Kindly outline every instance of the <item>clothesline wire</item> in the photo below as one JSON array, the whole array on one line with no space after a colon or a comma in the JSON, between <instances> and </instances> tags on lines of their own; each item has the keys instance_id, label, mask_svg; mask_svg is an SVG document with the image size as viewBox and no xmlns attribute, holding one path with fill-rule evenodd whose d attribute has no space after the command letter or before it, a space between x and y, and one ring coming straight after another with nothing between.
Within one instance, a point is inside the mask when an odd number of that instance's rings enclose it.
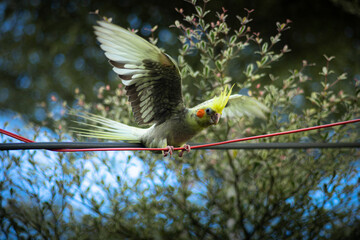
<instances>
[{"instance_id":1,"label":"clothesline wire","mask_svg":"<svg viewBox=\"0 0 360 240\"><path fill-rule=\"evenodd\" d=\"M100 152L102 149L106 149L116 151L117 149L128 148L141 148L146 150L142 144L138 143L128 143L102 142L36 142L32 143L4 143L0 144L0 150L32 150L39 149L48 150L71 149L82 149L87 152L90 149L99 149ZM325 143L299 142L301 143L296 142L284 143L277 142L275 143L230 143L221 145L204 147L202 148L195 148L195 150L206 149L218 150L235 149L244 149L248 150L265 149L299 149L322 148L360 148L360 142ZM190 146L193 147L204 144L198 143L189 143Z\"/></svg>"},{"instance_id":2,"label":"clothesline wire","mask_svg":"<svg viewBox=\"0 0 360 240\"><path fill-rule=\"evenodd\" d=\"M345 121L321 125L299 129L261 135L253 136L213 143L203 144L195 144L191 145L191 149L238 149L259 149L282 148L330 148L359 147L359 142L351 143L271 143L265 143L239 144L239 142L272 137L308 131L332 127L353 123L360 122L360 119L354 119ZM0 128L0 133L1 133L26 143L4 143L0 144L0 150L38 149L45 149L60 152L71 152L94 151L138 151L136 150L160 151L167 150L167 148L146 148L140 144L124 143L75 143L67 142L53 143L37 143L34 141ZM183 147L178 147L173 150L183 150Z\"/></svg>"}]
</instances>

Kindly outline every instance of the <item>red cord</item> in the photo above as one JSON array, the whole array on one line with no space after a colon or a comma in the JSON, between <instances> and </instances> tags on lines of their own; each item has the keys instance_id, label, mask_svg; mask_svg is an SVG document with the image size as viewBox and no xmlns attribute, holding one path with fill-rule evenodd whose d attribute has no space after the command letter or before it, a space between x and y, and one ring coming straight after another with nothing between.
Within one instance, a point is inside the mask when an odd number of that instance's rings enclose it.
<instances>
[{"instance_id":1,"label":"red cord","mask_svg":"<svg viewBox=\"0 0 360 240\"><path fill-rule=\"evenodd\" d=\"M11 137L21 141L24 142L28 143L35 142L31 140L16 134L12 133L0 128L0 133L4 134Z\"/></svg>"},{"instance_id":2,"label":"red cord","mask_svg":"<svg viewBox=\"0 0 360 240\"><path fill-rule=\"evenodd\" d=\"M302 132L319 129L337 126L340 125L344 125L346 124L360 122L360 119L353 119L355 120L351 120L322 125L310 127L299 129L286 131L282 132L267 134L254 136L237 139L224 141L220 142L207 144L191 147L192 149L206 147L220 145L230 143L245 141L270 137L285 135L289 134ZM181 150L176 148L175 148L175 150Z\"/></svg>"},{"instance_id":3,"label":"red cord","mask_svg":"<svg viewBox=\"0 0 360 240\"><path fill-rule=\"evenodd\" d=\"M193 146L190 148L194 149L213 146L226 144L230 143L239 142L257 139L277 136L296 133L314 130L319 129L332 127L342 125L353 123L360 122L360 119L353 119L355 120L350 120L322 125L305 128L274 133L254 136L237 139L230 140L214 143L205 144L201 145ZM160 151L169 150L166 148L88 148L84 149L64 149L52 150L59 152L74 152L95 151L140 151L144 150L153 151ZM24 142L30 143L34 141L15 134L2 129L0 129L0 133L4 134ZM184 147L178 147L173 150L184 150Z\"/></svg>"}]
</instances>

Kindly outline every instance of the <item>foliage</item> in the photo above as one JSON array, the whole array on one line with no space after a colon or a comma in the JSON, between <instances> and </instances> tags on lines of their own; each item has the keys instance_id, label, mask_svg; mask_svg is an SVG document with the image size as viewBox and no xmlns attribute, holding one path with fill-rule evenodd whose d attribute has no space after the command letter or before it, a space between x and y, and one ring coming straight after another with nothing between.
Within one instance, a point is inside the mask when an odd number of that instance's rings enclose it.
<instances>
[{"instance_id":1,"label":"foliage","mask_svg":"<svg viewBox=\"0 0 360 240\"><path fill-rule=\"evenodd\" d=\"M95 90L108 84L112 87L117 85L115 76L107 65L101 49L97 45L91 28L97 18L87 13L99 9L102 15L114 18L118 25L139 28L139 34L146 38L143 29L158 24L159 46L163 47L170 56L177 56L177 50L180 44L176 37L176 31L167 27L179 17L174 9L180 5L179 1L158 0L154 1L134 0L110 0L106 1L86 0L54 0L48 1L30 0L1 0L0 5L0 73L0 111L9 110L19 113L33 122L44 123L50 128L54 125L53 119L58 120L61 114L47 116L45 112L54 112L60 107L50 100L54 96L58 99L67 101L70 105L74 100L74 89L79 88L86 94L89 102L95 101ZM242 12L244 7L257 9L252 15L257 17L252 31L261 32L261 36L268 38L273 31L273 22L290 18L293 22L291 32L282 36L282 40L291 45L292 53L287 55L281 63L272 64L272 73L282 78L304 58L320 64L323 53L335 55L337 60L332 63L332 68L338 72L344 71L359 78L360 40L359 15L354 15L344 12L341 6L353 12L358 8L355 0L319 0L315 1L307 0L292 2L285 0L224 0L208 2L208 9L221 10L221 6L227 7L230 13L226 23L233 29L238 28L238 21L235 15ZM239 68L233 67L230 74L243 77L244 66L252 57L253 49L247 48L239 60ZM351 86L344 81L336 86L346 91L352 91ZM207 14L207 22L216 22L216 14ZM191 12L192 4L182 4L183 11ZM194 69L198 69L199 61L188 59ZM309 84L305 89L313 91L313 85ZM311 69L306 70L313 76L317 73Z\"/></svg>"},{"instance_id":2,"label":"foliage","mask_svg":"<svg viewBox=\"0 0 360 240\"><path fill-rule=\"evenodd\" d=\"M182 158L162 158L157 154L142 152L128 155L120 153L80 154L25 151L19 153L1 152L1 195L0 222L1 236L8 238L124 239L320 239L354 237L359 224L359 151L355 149L315 149L291 150L259 150L193 151ZM227 23L227 10L223 8L212 16L213 12L206 9L208 0L200 4L192 0L194 12L189 14L182 9L177 9L182 18L173 25L180 33L181 46L178 61L183 77L184 97L187 104L191 105L212 97L226 85L236 84L236 91L247 89L249 94L263 102L272 109L267 120L245 119L238 121L222 119L221 125L212 128L195 138L194 142L209 142L265 133L288 130L359 117L360 83L356 80L348 80L346 74L336 74L330 69L334 58L325 56L325 67L320 67L318 75L308 75L308 68L318 68L304 60L299 69L292 69L288 77L281 78L271 71L271 66L291 50L285 45L280 46L281 38L290 25L290 21L275 24L275 34L268 40L262 39L260 34L252 31L250 26L252 10L246 9L244 17L238 17L238 28L232 30ZM78 104L83 108L122 122L134 124L121 84L115 88L108 86L99 88L97 102L90 104L84 94L77 90ZM354 124L331 129L258 140L258 142L353 142L359 139L359 128ZM40 136L39 128L33 138L45 141L60 141L69 139L67 132L67 121L63 119L57 123L61 128L56 131L56 138L51 135ZM338 91L335 87L341 80L353 85L355 94ZM319 91L309 91L303 87L310 81L322 83ZM195 60L202 64L196 69L188 63ZM208 22L208 18L217 20Z\"/></svg>"}]
</instances>

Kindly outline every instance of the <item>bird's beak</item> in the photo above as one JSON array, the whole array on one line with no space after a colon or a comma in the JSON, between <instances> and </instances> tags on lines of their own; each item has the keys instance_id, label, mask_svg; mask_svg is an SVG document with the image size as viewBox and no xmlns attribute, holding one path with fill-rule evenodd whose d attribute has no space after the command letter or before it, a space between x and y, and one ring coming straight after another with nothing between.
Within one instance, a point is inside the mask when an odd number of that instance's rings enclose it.
<instances>
[{"instance_id":1,"label":"bird's beak","mask_svg":"<svg viewBox=\"0 0 360 240\"><path fill-rule=\"evenodd\" d=\"M216 113L212 115L211 118L211 123L213 124L217 124L218 123L221 116L219 113Z\"/></svg>"}]
</instances>

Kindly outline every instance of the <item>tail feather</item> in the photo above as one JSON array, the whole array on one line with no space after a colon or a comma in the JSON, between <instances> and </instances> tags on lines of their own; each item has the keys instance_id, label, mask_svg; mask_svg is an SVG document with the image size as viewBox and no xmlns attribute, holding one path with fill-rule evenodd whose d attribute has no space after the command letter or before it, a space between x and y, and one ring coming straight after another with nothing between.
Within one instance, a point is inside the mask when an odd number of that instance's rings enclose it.
<instances>
[{"instance_id":1,"label":"tail feather","mask_svg":"<svg viewBox=\"0 0 360 240\"><path fill-rule=\"evenodd\" d=\"M82 118L91 123L75 121L76 123L86 127L72 127L72 132L76 133L79 136L87 137L92 138L97 138L113 140L119 140L135 142L140 142L141 136L148 130L145 129L129 126L104 117L89 113L85 112L78 112L74 113L70 113L71 115Z\"/></svg>"}]
</instances>

